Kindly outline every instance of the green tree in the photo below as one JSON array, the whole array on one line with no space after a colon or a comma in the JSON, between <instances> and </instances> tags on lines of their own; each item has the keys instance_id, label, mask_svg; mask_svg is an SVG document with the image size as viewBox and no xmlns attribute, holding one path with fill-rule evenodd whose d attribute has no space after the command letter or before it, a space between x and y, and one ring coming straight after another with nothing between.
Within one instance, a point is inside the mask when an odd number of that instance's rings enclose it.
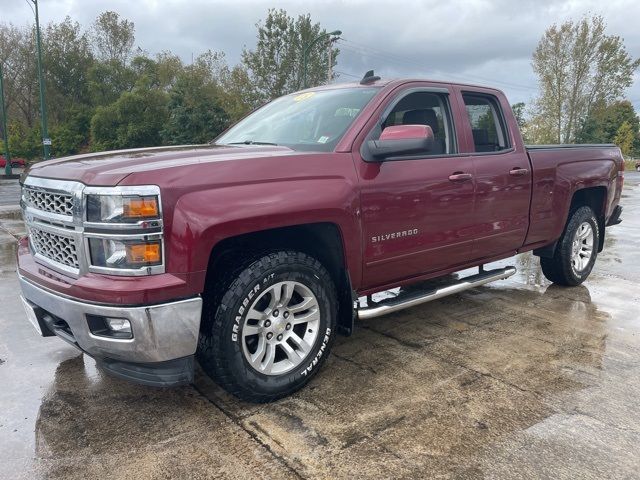
<instances>
[{"instance_id":1,"label":"green tree","mask_svg":"<svg viewBox=\"0 0 640 480\"><path fill-rule=\"evenodd\" d=\"M54 157L59 157L76 154L88 149L90 138L90 123L93 110L87 106L79 105L69 109L66 114L66 118L65 122L54 125L50 132L52 140L52 153Z\"/></svg>"},{"instance_id":2,"label":"green tree","mask_svg":"<svg viewBox=\"0 0 640 480\"><path fill-rule=\"evenodd\" d=\"M203 74L196 69L191 68L186 70L178 76L175 84L170 93L170 99L168 107L169 116L161 135L166 144L196 144L205 143L213 139L229 125L229 117L220 105L219 90L216 84L203 78Z\"/></svg>"},{"instance_id":3,"label":"green tree","mask_svg":"<svg viewBox=\"0 0 640 480\"><path fill-rule=\"evenodd\" d=\"M608 105L599 104L593 108L591 114L584 121L577 138L580 143L611 143L623 123L627 122L635 132L640 131L640 121L630 101L625 100L614 102Z\"/></svg>"},{"instance_id":4,"label":"green tree","mask_svg":"<svg viewBox=\"0 0 640 480\"><path fill-rule=\"evenodd\" d=\"M121 19L118 13L111 11L105 11L99 15L92 27L93 46L98 57L105 62L114 62L125 64L130 58L135 40L135 26L133 22L125 19Z\"/></svg>"},{"instance_id":5,"label":"green tree","mask_svg":"<svg viewBox=\"0 0 640 480\"><path fill-rule=\"evenodd\" d=\"M258 97L264 102L301 88L301 73L303 50L316 37L327 32L317 23L312 23L309 15L299 16L297 20L289 16L285 10L270 9L264 22L259 22L256 26L258 30L256 46L254 50L243 50L242 61L256 90ZM329 56L326 42L319 42L309 51L308 58L307 78L310 85L316 85L328 82ZM332 47L332 66L335 66L339 50Z\"/></svg>"},{"instance_id":6,"label":"green tree","mask_svg":"<svg viewBox=\"0 0 640 480\"><path fill-rule=\"evenodd\" d=\"M222 71L220 80L221 84L221 89L220 98L222 106L229 116L231 121L235 122L252 110L264 103L261 97L254 87L247 71L242 65L237 65L230 69L227 68Z\"/></svg>"},{"instance_id":7,"label":"green tree","mask_svg":"<svg viewBox=\"0 0 640 480\"><path fill-rule=\"evenodd\" d=\"M539 114L548 117L554 140L559 143L569 143L574 141L579 127L589 115L593 106L601 102L607 104L621 97L624 92L632 83L634 71L640 64L640 60L633 60L627 52L621 38L617 36L605 35L606 24L601 16L588 17L578 22L568 21L560 25L553 25L547 29L534 52L532 64L541 88L541 94L536 103Z\"/></svg>"},{"instance_id":8,"label":"green tree","mask_svg":"<svg viewBox=\"0 0 640 480\"><path fill-rule=\"evenodd\" d=\"M30 27L19 28L12 25L0 24L0 60L4 64L5 84L5 100L9 118L19 120L29 127L34 126L37 122L39 111L35 45L35 29Z\"/></svg>"},{"instance_id":9,"label":"green tree","mask_svg":"<svg viewBox=\"0 0 640 480\"><path fill-rule=\"evenodd\" d=\"M168 95L156 89L143 88L123 93L117 101L111 105L98 107L95 114L91 120L91 133L92 143L91 148L95 151L152 146L161 145L161 138L160 133L168 118Z\"/></svg>"},{"instance_id":10,"label":"green tree","mask_svg":"<svg viewBox=\"0 0 640 480\"><path fill-rule=\"evenodd\" d=\"M519 128L522 129L526 126L525 116L525 110L526 106L524 102L519 102L512 105L512 110Z\"/></svg>"},{"instance_id":11,"label":"green tree","mask_svg":"<svg viewBox=\"0 0 640 480\"><path fill-rule=\"evenodd\" d=\"M107 62L98 62L93 65L88 72L88 87L91 104L95 106L103 106L111 104L117 100L123 92L130 92L135 85L137 79L134 70L128 66L116 61L109 61Z\"/></svg>"},{"instance_id":12,"label":"green tree","mask_svg":"<svg viewBox=\"0 0 640 480\"><path fill-rule=\"evenodd\" d=\"M31 129L20 122L12 122L8 124L9 144L11 148L12 157L24 158L30 160L37 158L41 158L41 150L42 148L40 130L39 125Z\"/></svg>"},{"instance_id":13,"label":"green tree","mask_svg":"<svg viewBox=\"0 0 640 480\"><path fill-rule=\"evenodd\" d=\"M47 26L44 36L43 54L47 83L47 101L50 120L54 123L64 121L66 115L72 108L89 103L89 98L87 85L88 72L94 62L87 34L81 31L80 24L67 17L60 23L51 23Z\"/></svg>"},{"instance_id":14,"label":"green tree","mask_svg":"<svg viewBox=\"0 0 640 480\"><path fill-rule=\"evenodd\" d=\"M634 143L636 139L638 134L637 130L634 130L629 122L624 121L618 130L613 140L616 145L621 149L622 154L626 157L630 156L634 147Z\"/></svg>"}]
</instances>

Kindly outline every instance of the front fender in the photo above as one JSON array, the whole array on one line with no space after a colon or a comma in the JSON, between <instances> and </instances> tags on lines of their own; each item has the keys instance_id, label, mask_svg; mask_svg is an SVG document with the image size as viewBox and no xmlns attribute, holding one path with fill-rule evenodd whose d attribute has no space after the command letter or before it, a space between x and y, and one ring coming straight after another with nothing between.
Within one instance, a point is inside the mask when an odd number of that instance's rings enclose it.
<instances>
[{"instance_id":1,"label":"front fender","mask_svg":"<svg viewBox=\"0 0 640 480\"><path fill-rule=\"evenodd\" d=\"M347 179L332 177L286 180L225 186L186 193L177 200L174 208L170 234L166 241L168 258L168 270L172 272L183 272L206 271L210 254L215 245L222 240L244 234L282 227L323 222L336 224L340 230L344 241L345 259L352 278L359 279L361 274L360 243L360 230L356 215L357 205L356 189Z\"/></svg>"}]
</instances>

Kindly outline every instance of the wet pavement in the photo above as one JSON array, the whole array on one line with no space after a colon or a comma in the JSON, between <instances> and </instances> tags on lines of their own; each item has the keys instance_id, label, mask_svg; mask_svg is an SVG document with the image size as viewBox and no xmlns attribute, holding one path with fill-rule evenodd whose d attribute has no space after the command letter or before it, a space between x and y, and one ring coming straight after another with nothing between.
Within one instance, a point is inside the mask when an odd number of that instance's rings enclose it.
<instances>
[{"instance_id":1,"label":"wet pavement","mask_svg":"<svg viewBox=\"0 0 640 480\"><path fill-rule=\"evenodd\" d=\"M19 183L17 179L6 179L0 178L0 206L11 205L15 205L19 196L20 190Z\"/></svg>"},{"instance_id":2,"label":"wet pavement","mask_svg":"<svg viewBox=\"0 0 640 480\"><path fill-rule=\"evenodd\" d=\"M96 368L95 362L56 338L39 338L26 320L19 301L14 259L15 239L24 229L10 209L0 208L0 478L297 478L594 478L635 478L639 477L640 413L640 321L638 317L640 270L640 174L626 173L623 224L607 229L606 245L589 280L582 287L564 288L551 285L542 277L536 257L522 255L499 264L515 264L519 270L515 277L386 317L359 323L352 338L339 337L330 359L308 387L289 398L267 405L246 404L228 396L200 372L193 386L167 390L142 387L109 377Z\"/></svg>"}]
</instances>

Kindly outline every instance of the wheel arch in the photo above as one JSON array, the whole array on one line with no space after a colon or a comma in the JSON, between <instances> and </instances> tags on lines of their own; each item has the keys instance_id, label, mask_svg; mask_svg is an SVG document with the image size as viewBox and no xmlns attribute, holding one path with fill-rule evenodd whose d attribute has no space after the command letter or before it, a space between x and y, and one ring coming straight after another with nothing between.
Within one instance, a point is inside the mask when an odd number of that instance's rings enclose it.
<instances>
[{"instance_id":1,"label":"wheel arch","mask_svg":"<svg viewBox=\"0 0 640 480\"><path fill-rule=\"evenodd\" d=\"M338 297L338 316L337 320L338 332L347 335L351 334L354 320L352 286L345 256L344 237L338 224L327 222L320 222L267 229L225 238L213 246L208 263L204 289L205 308L211 303L217 303L222 295L218 292L242 269L249 263L264 254L278 250L296 250L314 257L325 266L335 284Z\"/></svg>"},{"instance_id":2,"label":"wheel arch","mask_svg":"<svg viewBox=\"0 0 640 480\"><path fill-rule=\"evenodd\" d=\"M575 210L583 206L589 206L594 212L598 223L599 235L598 253L602 251L604 246L605 232L605 218L607 197L608 191L606 186L591 186L589 187L581 188L574 191L567 209L567 213L562 232L563 232L571 216ZM550 244L544 247L533 250L534 255L547 258L553 257L559 238Z\"/></svg>"},{"instance_id":3,"label":"wheel arch","mask_svg":"<svg viewBox=\"0 0 640 480\"><path fill-rule=\"evenodd\" d=\"M608 195L607 187L603 186L594 186L577 190L573 194L569 210L569 214L567 218L578 208L585 206L589 206L593 211L598 222L599 238L598 252L602 251L604 246L605 232L605 222L606 206Z\"/></svg>"}]
</instances>

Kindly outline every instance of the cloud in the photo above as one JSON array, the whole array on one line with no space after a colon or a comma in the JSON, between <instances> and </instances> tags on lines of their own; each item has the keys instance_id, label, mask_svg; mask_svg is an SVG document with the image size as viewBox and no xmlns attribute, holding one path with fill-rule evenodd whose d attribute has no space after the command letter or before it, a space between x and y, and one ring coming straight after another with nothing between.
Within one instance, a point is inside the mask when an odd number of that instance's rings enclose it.
<instances>
[{"instance_id":1,"label":"cloud","mask_svg":"<svg viewBox=\"0 0 640 480\"><path fill-rule=\"evenodd\" d=\"M436 0L392 2L353 0L264 1L260 0L214 1L202 0L41 0L41 22L58 21L68 15L87 27L101 11L113 10L136 23L137 45L152 54L169 49L186 60L208 49L224 51L231 64L239 61L243 46L250 48L255 44L255 23L266 16L268 8L284 8L292 15L309 13L327 29L342 29L341 51L336 71L343 72L339 81L352 80L371 68L383 76L416 76L493 85L503 89L513 102L528 101L535 95L536 81L530 65L531 54L543 32L551 24L589 14L603 14L608 25L608 33L623 36L628 52L640 56L640 32L631 18L640 18L640 2L632 0L567 0L465 0ZM3 4L1 21L24 24L33 20L25 0L0 0ZM640 109L640 82L636 82L627 94Z\"/></svg>"}]
</instances>

